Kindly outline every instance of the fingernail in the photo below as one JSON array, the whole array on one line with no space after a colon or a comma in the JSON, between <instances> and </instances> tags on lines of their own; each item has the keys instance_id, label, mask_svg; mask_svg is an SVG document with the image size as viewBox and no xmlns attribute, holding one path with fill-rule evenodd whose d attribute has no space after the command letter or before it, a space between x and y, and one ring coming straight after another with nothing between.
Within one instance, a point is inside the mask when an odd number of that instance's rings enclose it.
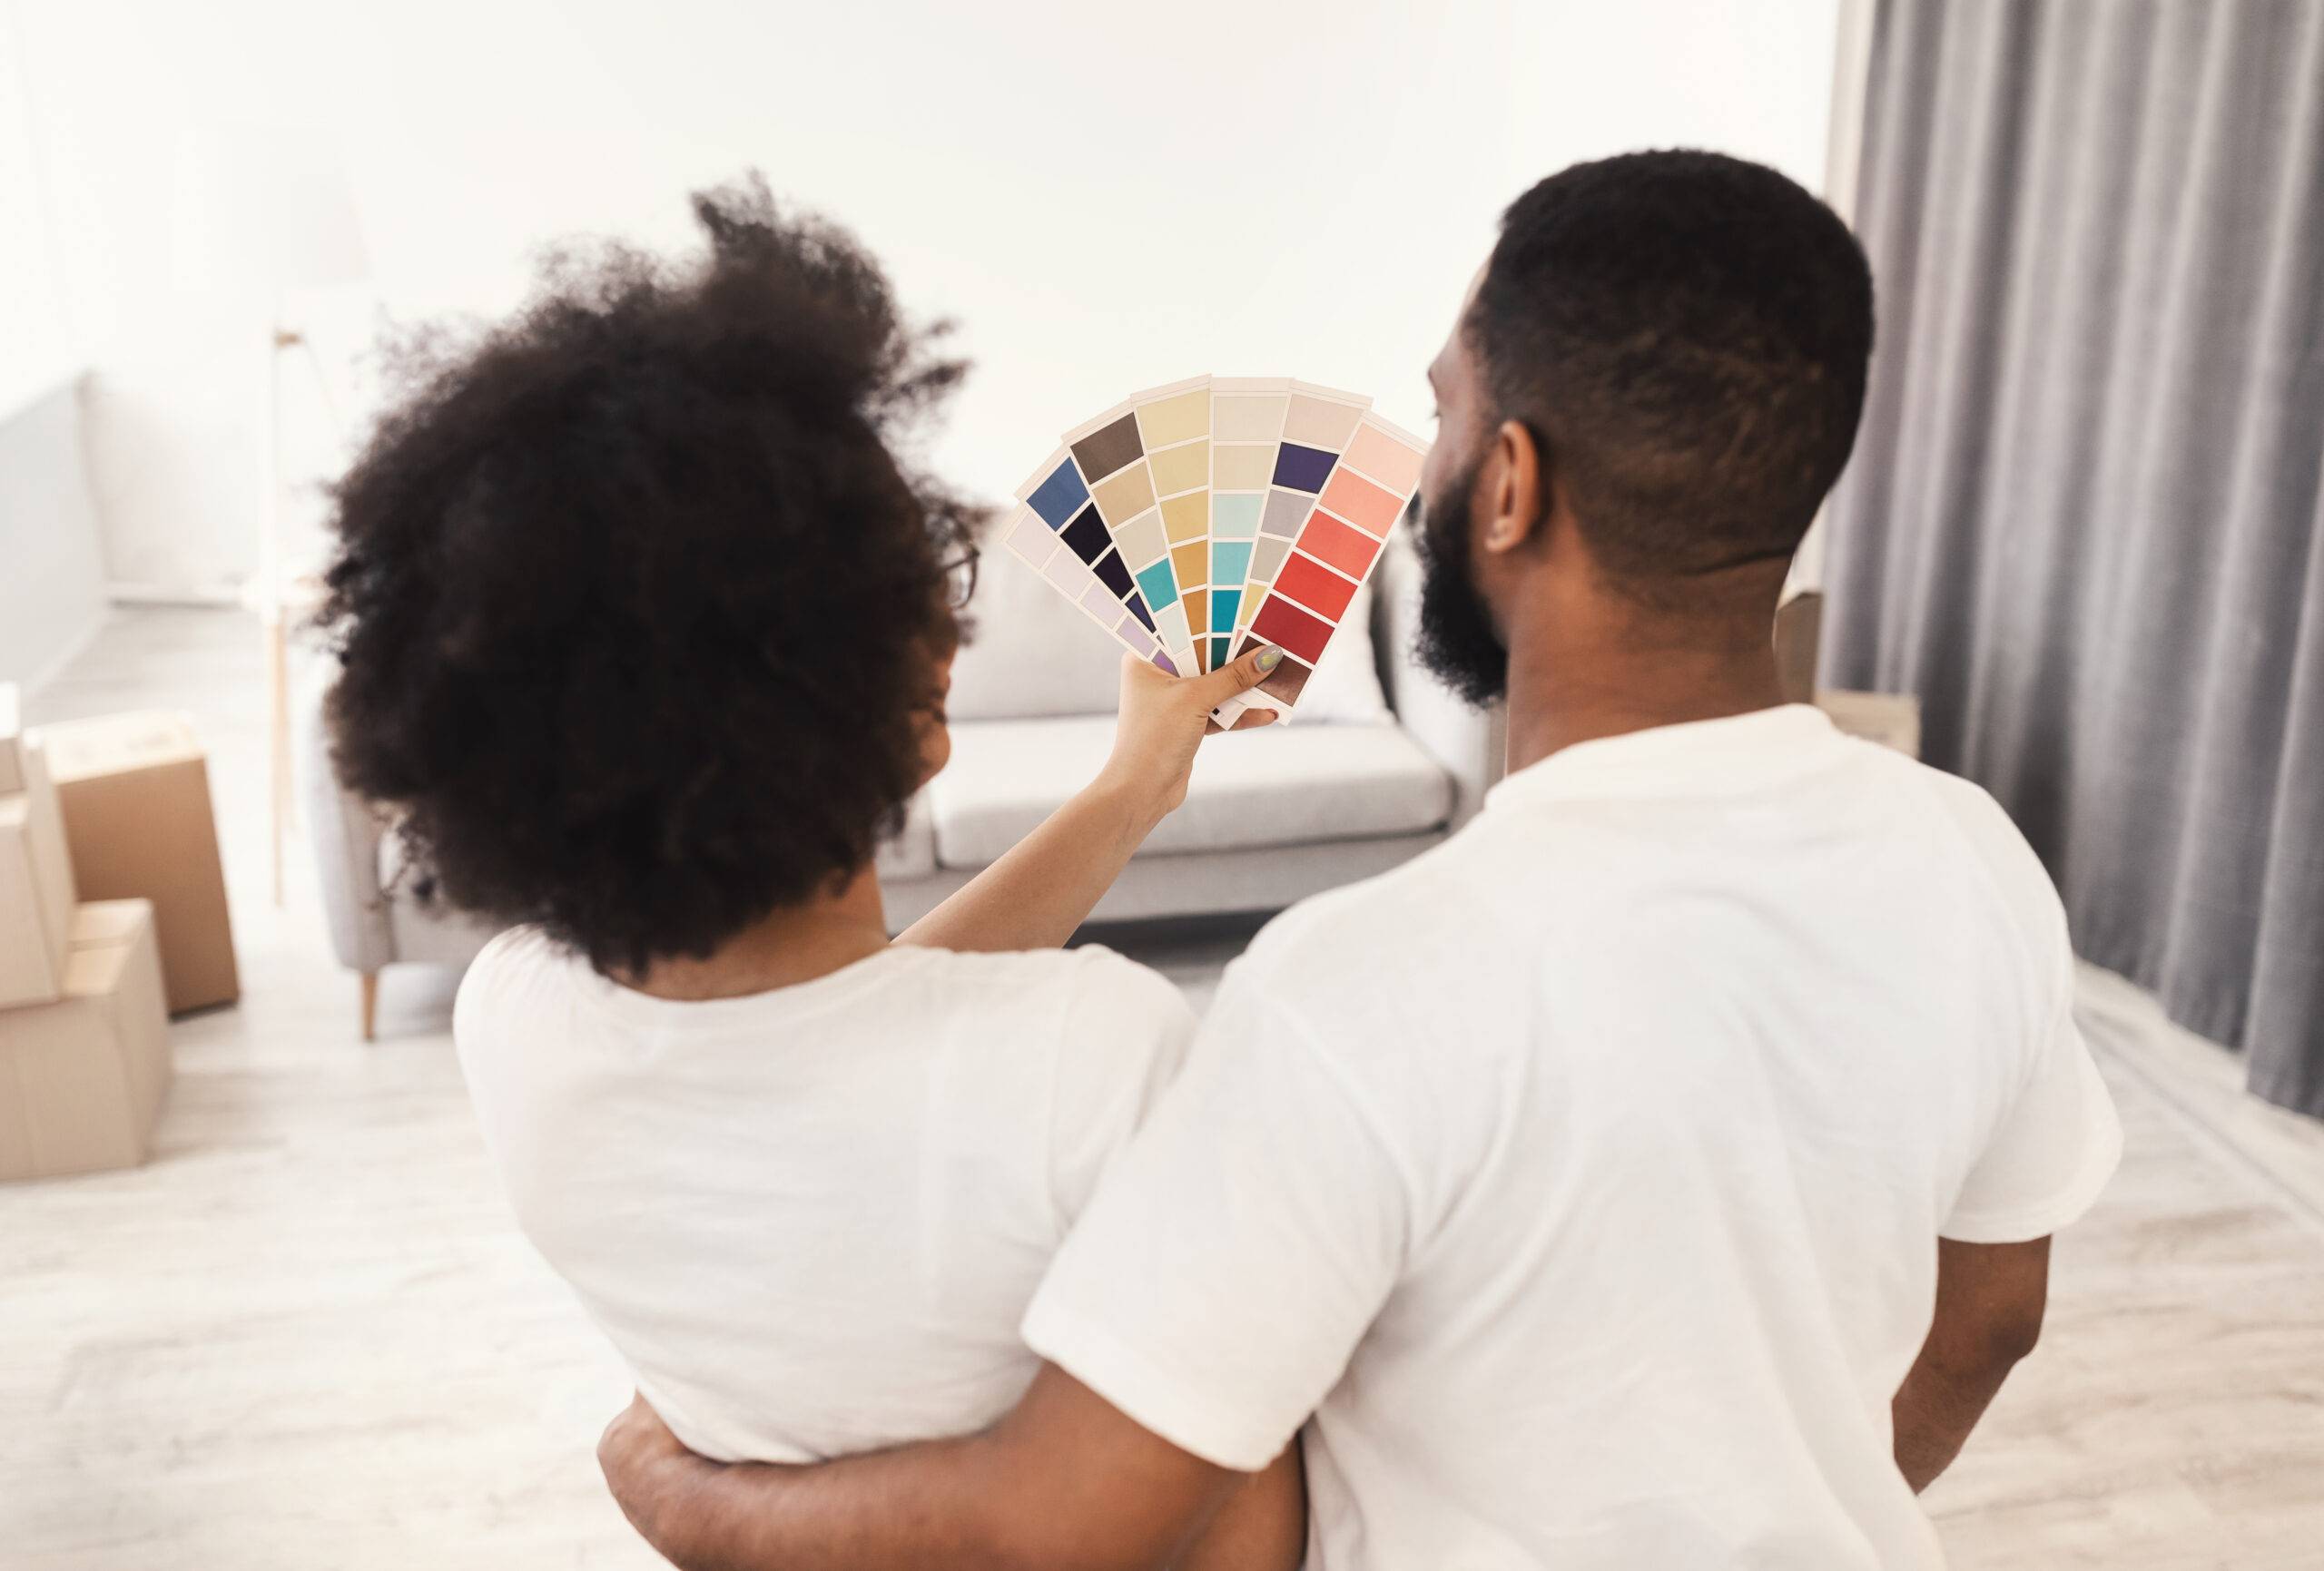
<instances>
[{"instance_id":1,"label":"fingernail","mask_svg":"<svg viewBox=\"0 0 2324 1571\"><path fill-rule=\"evenodd\" d=\"M1258 654L1256 662L1257 668L1263 673L1271 673L1279 665L1283 658L1283 652L1278 648L1269 646Z\"/></svg>"}]
</instances>

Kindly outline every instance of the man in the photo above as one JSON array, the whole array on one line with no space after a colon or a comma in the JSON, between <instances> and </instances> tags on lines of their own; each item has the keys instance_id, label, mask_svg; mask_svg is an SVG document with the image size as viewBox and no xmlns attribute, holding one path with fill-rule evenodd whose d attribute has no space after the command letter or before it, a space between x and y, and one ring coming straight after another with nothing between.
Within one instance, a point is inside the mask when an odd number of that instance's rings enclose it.
<instances>
[{"instance_id":1,"label":"man","mask_svg":"<svg viewBox=\"0 0 2324 1571\"><path fill-rule=\"evenodd\" d=\"M1426 857L1287 912L1229 969L1182 1076L1083 1214L1026 1314L1025 1340L1048 1361L1016 1411L980 1435L805 1468L718 1468L687 1454L638 1406L607 1431L602 1458L625 1510L681 1566L1164 1566L1232 1488L1305 1428L1313 1565L1323 1567L1930 1567L1943 1556L1914 1493L1943 1468L2040 1326L2050 1233L2087 1208L2116 1162L2120 1131L2069 1014L2073 965L2059 902L2021 837L1975 788L1836 732L1815 709L1780 704L1768 631L1787 563L1853 444L1870 348L1871 284L1861 253L1833 214L1776 172L1712 154L1665 152L1571 167L1520 199L1432 371L1443 430L1424 479L1424 648L1468 697L1508 699L1510 772L1475 822Z\"/></svg>"}]
</instances>

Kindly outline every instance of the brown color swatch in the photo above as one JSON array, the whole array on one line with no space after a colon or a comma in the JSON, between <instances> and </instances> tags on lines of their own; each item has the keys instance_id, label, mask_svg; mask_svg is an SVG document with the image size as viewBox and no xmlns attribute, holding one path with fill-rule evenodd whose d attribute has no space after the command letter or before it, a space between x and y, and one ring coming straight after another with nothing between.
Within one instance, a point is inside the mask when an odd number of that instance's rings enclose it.
<instances>
[{"instance_id":1,"label":"brown color swatch","mask_svg":"<svg viewBox=\"0 0 2324 1571\"><path fill-rule=\"evenodd\" d=\"M1127 414L1071 445L1071 450L1085 477L1092 483L1112 474L1141 457L1144 451L1134 414Z\"/></svg>"}]
</instances>

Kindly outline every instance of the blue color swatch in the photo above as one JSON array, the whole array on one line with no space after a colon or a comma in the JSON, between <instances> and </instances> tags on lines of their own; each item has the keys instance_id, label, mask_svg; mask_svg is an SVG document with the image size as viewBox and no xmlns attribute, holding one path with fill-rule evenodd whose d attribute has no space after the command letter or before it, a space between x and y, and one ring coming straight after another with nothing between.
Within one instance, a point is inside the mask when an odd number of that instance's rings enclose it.
<instances>
[{"instance_id":1,"label":"blue color swatch","mask_svg":"<svg viewBox=\"0 0 2324 1571\"><path fill-rule=\"evenodd\" d=\"M1029 496L1028 503L1053 530L1062 528L1088 497L1088 494L1073 463L1068 460L1063 464Z\"/></svg>"}]
</instances>

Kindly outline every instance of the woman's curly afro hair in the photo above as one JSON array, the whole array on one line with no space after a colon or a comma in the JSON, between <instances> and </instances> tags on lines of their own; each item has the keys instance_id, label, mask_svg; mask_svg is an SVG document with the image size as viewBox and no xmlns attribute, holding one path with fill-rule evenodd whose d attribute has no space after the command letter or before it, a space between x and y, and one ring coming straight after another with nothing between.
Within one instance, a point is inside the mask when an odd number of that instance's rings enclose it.
<instances>
[{"instance_id":1,"label":"woman's curly afro hair","mask_svg":"<svg viewBox=\"0 0 2324 1571\"><path fill-rule=\"evenodd\" d=\"M408 349L409 391L336 491L339 548L320 618L341 663L330 710L336 765L352 790L399 810L409 869L452 905L502 921L536 923L606 969L642 970L658 957L703 956L756 919L834 885L864 865L921 780L923 720L940 702L933 672L958 636L945 588L971 546L973 512L898 462L890 444L960 380L965 366L931 351L942 328L910 328L877 264L840 228L779 210L756 175L693 202L711 245L706 262L680 268L618 245L552 259L536 300L477 342Z\"/></svg>"}]
</instances>

